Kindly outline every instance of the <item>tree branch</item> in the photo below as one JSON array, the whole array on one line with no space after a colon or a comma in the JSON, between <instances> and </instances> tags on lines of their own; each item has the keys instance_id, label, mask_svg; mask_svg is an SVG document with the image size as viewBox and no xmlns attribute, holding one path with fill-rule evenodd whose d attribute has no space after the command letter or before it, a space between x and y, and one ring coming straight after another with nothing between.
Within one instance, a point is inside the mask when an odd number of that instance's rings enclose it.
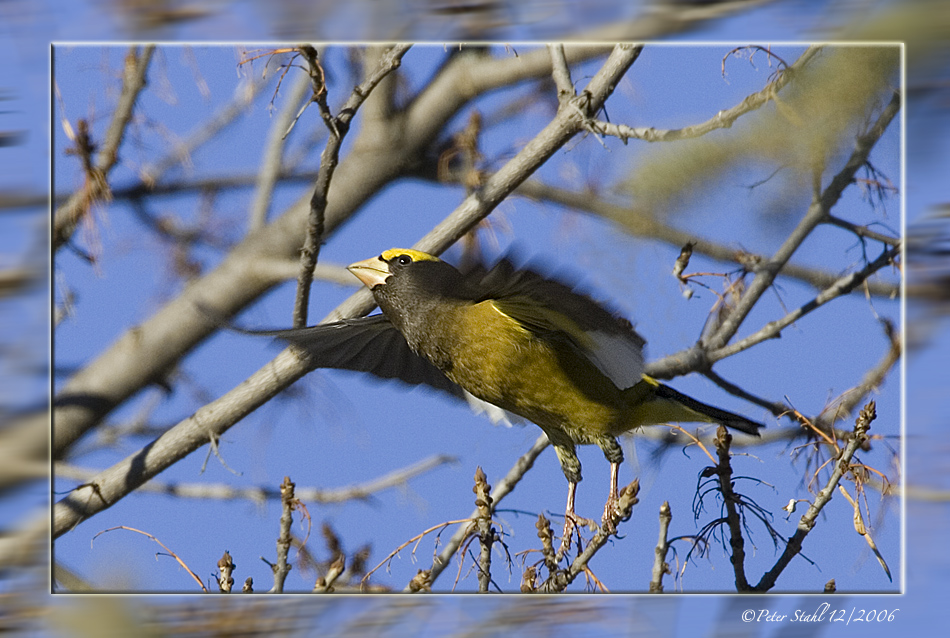
<instances>
[{"instance_id":1,"label":"tree branch","mask_svg":"<svg viewBox=\"0 0 950 638\"><path fill-rule=\"evenodd\" d=\"M736 333L746 317L761 296L773 283L776 277L800 245L811 233L817 225L825 221L847 187L852 184L855 173L867 162L871 151L900 109L901 97L900 92L894 92L892 99L884 109L871 129L856 140L855 147L842 170L838 172L809 208L803 219L769 261L761 265L755 277L736 306L706 343L711 351L722 349Z\"/></svg>"},{"instance_id":2,"label":"tree branch","mask_svg":"<svg viewBox=\"0 0 950 638\"><path fill-rule=\"evenodd\" d=\"M479 465L476 471L475 477L476 509L478 513L474 520L475 526L480 542L480 549L478 563L478 572L479 592L488 593L491 582L491 564L492 548L496 538L496 531L492 525L493 501L489 493L491 488L483 471Z\"/></svg>"},{"instance_id":3,"label":"tree branch","mask_svg":"<svg viewBox=\"0 0 950 638\"><path fill-rule=\"evenodd\" d=\"M542 433L528 451L517 459L515 463L503 479L497 482L495 487L491 494L492 514L503 499L511 493L526 473L530 470L539 454L550 445L546 435ZM447 542L428 570L430 584L435 581L448 565L467 535L468 524L459 526L456 532ZM477 518L478 512L477 508L470 514L469 519Z\"/></svg>"},{"instance_id":4,"label":"tree branch","mask_svg":"<svg viewBox=\"0 0 950 638\"><path fill-rule=\"evenodd\" d=\"M834 299L850 293L872 275L882 268L893 263L901 253L900 245L885 251L876 259L860 271L845 276L823 291L810 301L778 320L770 322L754 333L730 345L709 352L707 356L710 364L738 353L766 340L780 337L782 330L801 318Z\"/></svg>"},{"instance_id":5,"label":"tree branch","mask_svg":"<svg viewBox=\"0 0 950 638\"><path fill-rule=\"evenodd\" d=\"M289 348L237 387L203 407L151 444L102 473L93 484L78 488L54 506L54 539L90 516L110 506L156 474L227 430L238 421L311 370L310 364L293 349ZM511 160L487 180L480 191L470 196L416 245L418 249L439 253L468 231L570 139L584 128L584 112L589 118L599 110L620 79L638 57L642 47L618 44L578 99L577 108L561 109L554 119ZM69 426L57 425L54 458L93 423L88 417L110 411L113 401L77 396L69 383L56 402L58 408L74 407L78 418ZM330 316L360 316L373 307L369 291L361 290L338 307ZM196 306L190 309L190 321L210 329L214 324ZM141 347L141 334L127 336L137 347ZM228 259L236 259L243 252L236 248ZM188 295L182 294L177 303L190 303ZM216 311L218 303L203 304ZM115 395L117 388L103 388ZM153 344L161 351L165 344ZM151 321L159 321L160 313ZM279 222L267 228L280 226Z\"/></svg>"},{"instance_id":6,"label":"tree branch","mask_svg":"<svg viewBox=\"0 0 950 638\"><path fill-rule=\"evenodd\" d=\"M718 477L719 489L723 499L723 504L726 510L726 522L729 528L732 553L730 560L733 566L735 577L736 590L741 593L751 590L746 576L744 563L745 559L743 528L742 522L738 507L739 499L733 490L733 484L730 451L732 436L723 425L719 425L715 442L718 455L718 462L715 467L715 471Z\"/></svg>"},{"instance_id":7,"label":"tree branch","mask_svg":"<svg viewBox=\"0 0 950 638\"><path fill-rule=\"evenodd\" d=\"M706 369L710 366L709 353L716 352L719 360L731 352L734 346L726 346L758 300L773 284L779 273L785 268L790 257L817 226L825 221L826 217L850 184L857 170L865 164L872 149L899 110L901 101L899 92L895 92L893 97L868 132L857 139L853 150L844 167L833 178L827 187L815 196L814 200L802 220L771 259L762 262L756 269L756 275L739 301L720 324L716 331L704 343L648 364L646 374L660 378L668 378ZM859 273L838 280L842 286L847 287ZM891 249L878 259L890 258L899 249ZM798 312L808 312L807 305L800 308Z\"/></svg>"},{"instance_id":8,"label":"tree branch","mask_svg":"<svg viewBox=\"0 0 950 638\"><path fill-rule=\"evenodd\" d=\"M271 124L261 163L257 173L255 191L248 215L249 219L248 230L252 232L261 228L266 224L268 211L272 201L275 187L282 172L283 156L287 138L286 133L310 84L306 75L298 75L284 99L284 104L278 115Z\"/></svg>"},{"instance_id":9,"label":"tree branch","mask_svg":"<svg viewBox=\"0 0 950 638\"><path fill-rule=\"evenodd\" d=\"M436 455L362 483L336 488L295 488L296 498L303 502L323 504L338 503L355 500L366 501L378 492L406 485L408 481L443 465L457 462L455 458L447 455ZM263 486L243 488L221 483L168 483L152 480L138 488L142 493L153 493L184 498L224 500L244 499L257 503L281 498L280 490ZM54 476L61 479L70 479L86 482L92 481L99 471L56 463L54 467Z\"/></svg>"},{"instance_id":10,"label":"tree branch","mask_svg":"<svg viewBox=\"0 0 950 638\"><path fill-rule=\"evenodd\" d=\"M297 501L295 495L295 484L286 476L280 487L282 511L280 519L280 531L277 543L277 563L273 567L274 582L273 593L282 593L286 578L292 568L288 561L289 550L292 542L291 531L293 520L292 514Z\"/></svg>"},{"instance_id":11,"label":"tree branch","mask_svg":"<svg viewBox=\"0 0 950 638\"><path fill-rule=\"evenodd\" d=\"M632 215L629 207L609 203L594 193L567 190L532 179L526 181L517 188L516 194L540 201L547 201L570 207L581 212L587 212L618 223L622 229L634 236L658 240L678 248L692 242L694 254L702 254L717 260L743 265L750 262L765 262L767 258L760 255L750 254L735 248L707 240L664 223L649 215ZM787 262L781 270L781 275L800 280L820 289L828 287L839 279L839 275ZM897 286L883 282L868 282L868 292L874 296L892 297L900 291Z\"/></svg>"},{"instance_id":12,"label":"tree branch","mask_svg":"<svg viewBox=\"0 0 950 638\"><path fill-rule=\"evenodd\" d=\"M565 54L564 44L549 44L548 49L551 57L552 69L552 75L557 91L559 104L564 103L575 97L575 93Z\"/></svg>"},{"instance_id":13,"label":"tree branch","mask_svg":"<svg viewBox=\"0 0 950 638\"><path fill-rule=\"evenodd\" d=\"M782 71L774 81L768 83L763 89L746 97L742 102L728 109L720 111L707 121L678 129L656 129L652 127L632 127L622 124L615 124L597 120L591 122L590 131L596 134L616 137L625 143L630 139L637 139L648 142L667 142L698 138L718 129L730 128L739 118L764 106L774 99L777 93L792 81L797 72L801 71L821 50L823 46L810 46L793 64Z\"/></svg>"},{"instance_id":14,"label":"tree branch","mask_svg":"<svg viewBox=\"0 0 950 638\"><path fill-rule=\"evenodd\" d=\"M825 486L818 494L815 500L801 518L795 533L788 541L782 554L773 568L765 574L754 588L755 591L763 592L768 591L774 586L778 578L794 557L800 553L805 538L813 528L822 510L830 501L839 482L844 475L851 471L850 466L851 459L859 448L866 443L871 422L876 418L875 402L871 401L864 407L856 420L853 436L835 464L832 474Z\"/></svg>"},{"instance_id":15,"label":"tree branch","mask_svg":"<svg viewBox=\"0 0 950 638\"><path fill-rule=\"evenodd\" d=\"M300 268L293 314L293 328L300 328L306 325L313 271L318 259L320 246L324 238L327 200L331 180L339 162L339 154L343 141L358 110L374 89L386 76L400 66L401 60L412 45L394 45L382 56L377 66L360 85L355 88L337 116L332 116L326 102L326 87L322 85L322 71L320 71L321 86L315 87L311 100L319 104L321 115L329 130L328 140L322 154L317 178L311 198L306 237L300 256ZM320 67L315 48L305 45L301 51L311 65L310 78L315 78Z\"/></svg>"},{"instance_id":16,"label":"tree branch","mask_svg":"<svg viewBox=\"0 0 950 638\"><path fill-rule=\"evenodd\" d=\"M52 249L54 253L71 238L79 221L88 211L89 207L97 201L108 195L108 176L118 159L118 150L121 145L132 116L137 99L146 84L146 75L155 47L149 44L143 48L140 55L133 46L126 55L122 89L108 129L103 140L94 168L98 175L98 179L88 179L83 188L71 196L68 201L57 209L53 222Z\"/></svg>"},{"instance_id":17,"label":"tree branch","mask_svg":"<svg viewBox=\"0 0 950 638\"><path fill-rule=\"evenodd\" d=\"M611 528L615 530L617 523L630 517L634 506L638 503L639 479L635 479L632 483L622 488L619 493L619 501L614 512L610 513L611 521L600 528L584 549L566 569L555 570L536 591L543 593L553 593L562 592L581 574L587 572L589 562L616 532L607 531Z\"/></svg>"},{"instance_id":18,"label":"tree branch","mask_svg":"<svg viewBox=\"0 0 950 638\"><path fill-rule=\"evenodd\" d=\"M652 579L649 586L650 593L663 593L663 576L670 573L670 566L666 561L666 557L669 550L668 532L672 517L671 509L668 501L664 501L660 508L659 517L659 535L658 542L655 552L655 557L652 575Z\"/></svg>"}]
</instances>

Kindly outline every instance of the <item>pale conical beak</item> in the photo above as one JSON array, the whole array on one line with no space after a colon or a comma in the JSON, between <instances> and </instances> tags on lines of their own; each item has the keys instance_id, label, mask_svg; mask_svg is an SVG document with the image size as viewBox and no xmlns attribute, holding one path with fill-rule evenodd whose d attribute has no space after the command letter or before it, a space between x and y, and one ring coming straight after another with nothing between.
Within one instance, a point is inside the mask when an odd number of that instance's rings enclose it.
<instances>
[{"instance_id":1,"label":"pale conical beak","mask_svg":"<svg viewBox=\"0 0 950 638\"><path fill-rule=\"evenodd\" d=\"M371 290L378 285L384 284L386 279L390 276L387 263L378 256L351 264L346 268Z\"/></svg>"}]
</instances>

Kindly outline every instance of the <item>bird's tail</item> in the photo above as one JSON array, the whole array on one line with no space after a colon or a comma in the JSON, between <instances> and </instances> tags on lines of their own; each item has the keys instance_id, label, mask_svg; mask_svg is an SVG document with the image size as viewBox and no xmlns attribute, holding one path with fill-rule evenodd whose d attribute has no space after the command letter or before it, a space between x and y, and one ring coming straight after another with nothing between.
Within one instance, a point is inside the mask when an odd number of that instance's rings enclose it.
<instances>
[{"instance_id":1,"label":"bird's tail","mask_svg":"<svg viewBox=\"0 0 950 638\"><path fill-rule=\"evenodd\" d=\"M698 422L719 423L728 427L758 437L758 432L764 425L728 411L703 403L656 381L650 377L644 376L643 380L624 392L628 395L628 403L631 407L630 416L627 423L628 427L676 422Z\"/></svg>"}]
</instances>

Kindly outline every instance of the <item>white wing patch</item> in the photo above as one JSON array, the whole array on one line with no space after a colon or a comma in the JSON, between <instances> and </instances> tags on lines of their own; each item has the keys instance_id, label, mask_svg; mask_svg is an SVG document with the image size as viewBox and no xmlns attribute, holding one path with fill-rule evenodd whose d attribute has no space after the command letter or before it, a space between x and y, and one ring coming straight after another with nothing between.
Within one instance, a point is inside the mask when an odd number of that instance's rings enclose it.
<instances>
[{"instance_id":1,"label":"white wing patch","mask_svg":"<svg viewBox=\"0 0 950 638\"><path fill-rule=\"evenodd\" d=\"M468 392L463 390L465 398L472 410L477 415L484 414L490 419L493 424L497 426L501 424L507 427L512 427L513 424L524 424L524 419L491 403L478 398Z\"/></svg>"},{"instance_id":2,"label":"white wing patch","mask_svg":"<svg viewBox=\"0 0 950 638\"><path fill-rule=\"evenodd\" d=\"M591 331L585 334L593 343L593 348L584 352L588 359L620 389L626 389L633 386L641 380L645 370L645 365L642 348L642 343L637 342L621 334L611 334L603 332Z\"/></svg>"},{"instance_id":3,"label":"white wing patch","mask_svg":"<svg viewBox=\"0 0 950 638\"><path fill-rule=\"evenodd\" d=\"M501 308L497 302L491 302L491 306L502 315L514 320L523 330L559 331L569 338L579 352L616 385L621 390L631 387L642 380L645 369L643 352L644 340L631 329L629 333L622 331L609 332L594 330L584 330L566 315L534 305L529 302L519 302L505 299ZM508 308L507 313L502 307Z\"/></svg>"}]
</instances>

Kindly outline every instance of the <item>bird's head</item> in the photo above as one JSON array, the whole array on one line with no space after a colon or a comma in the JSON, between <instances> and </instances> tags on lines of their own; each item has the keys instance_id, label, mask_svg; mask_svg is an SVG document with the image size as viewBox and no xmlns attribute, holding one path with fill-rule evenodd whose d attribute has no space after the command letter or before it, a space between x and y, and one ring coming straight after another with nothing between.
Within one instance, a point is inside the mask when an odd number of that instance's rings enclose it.
<instances>
[{"instance_id":1,"label":"bird's head","mask_svg":"<svg viewBox=\"0 0 950 638\"><path fill-rule=\"evenodd\" d=\"M427 306L436 303L441 299L468 299L468 285L460 272L453 266L430 254L411 249L394 248L384 252L378 256L349 265L347 269L371 290L377 303L386 315L398 325L409 313L416 314L426 311Z\"/></svg>"}]
</instances>

